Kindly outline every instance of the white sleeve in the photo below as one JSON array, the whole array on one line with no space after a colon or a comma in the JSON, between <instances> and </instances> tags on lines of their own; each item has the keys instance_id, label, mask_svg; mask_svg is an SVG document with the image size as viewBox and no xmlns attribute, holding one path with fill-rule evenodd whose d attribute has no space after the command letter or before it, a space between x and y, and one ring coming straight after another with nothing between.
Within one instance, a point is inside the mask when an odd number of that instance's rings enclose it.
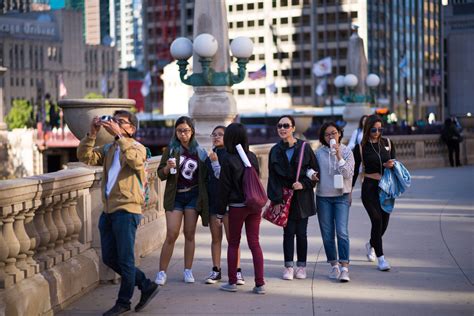
<instances>
[{"instance_id":1,"label":"white sleeve","mask_svg":"<svg viewBox=\"0 0 474 316\"><path fill-rule=\"evenodd\" d=\"M220 176L221 167L218 160L216 161L212 161L211 164L214 174L214 175L218 180Z\"/></svg>"},{"instance_id":2,"label":"white sleeve","mask_svg":"<svg viewBox=\"0 0 474 316\"><path fill-rule=\"evenodd\" d=\"M355 147L357 139L358 131L358 129L357 129L355 130L354 130L352 134L349 142L347 146L348 148L352 150Z\"/></svg>"}]
</instances>

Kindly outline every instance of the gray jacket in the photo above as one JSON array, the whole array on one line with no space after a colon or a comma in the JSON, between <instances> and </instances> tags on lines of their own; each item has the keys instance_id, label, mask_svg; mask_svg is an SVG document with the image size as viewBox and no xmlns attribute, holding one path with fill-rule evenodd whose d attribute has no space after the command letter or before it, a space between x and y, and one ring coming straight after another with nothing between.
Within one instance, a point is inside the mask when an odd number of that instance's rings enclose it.
<instances>
[{"instance_id":1,"label":"gray jacket","mask_svg":"<svg viewBox=\"0 0 474 316\"><path fill-rule=\"evenodd\" d=\"M354 172L354 159L352 151L346 146L340 143L340 148L342 152L343 162L342 160L338 162L336 156L330 154L329 147L325 146L320 147L315 153L319 167L319 176L320 180L317 186L316 195L318 196L331 197L340 196L346 193L350 193L352 189L352 179ZM334 175L341 174L343 178L344 189L334 189Z\"/></svg>"}]
</instances>

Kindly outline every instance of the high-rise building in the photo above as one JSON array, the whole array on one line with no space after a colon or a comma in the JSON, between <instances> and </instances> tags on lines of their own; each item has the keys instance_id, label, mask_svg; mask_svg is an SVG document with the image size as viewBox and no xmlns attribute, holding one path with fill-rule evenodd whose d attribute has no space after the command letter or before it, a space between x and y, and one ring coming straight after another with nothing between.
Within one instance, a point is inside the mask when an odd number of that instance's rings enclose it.
<instances>
[{"instance_id":1,"label":"high-rise building","mask_svg":"<svg viewBox=\"0 0 474 316\"><path fill-rule=\"evenodd\" d=\"M0 0L0 14L9 12L13 12L22 13L32 11L43 11L50 10L50 0Z\"/></svg>"},{"instance_id":2,"label":"high-rise building","mask_svg":"<svg viewBox=\"0 0 474 316\"><path fill-rule=\"evenodd\" d=\"M464 116L469 112L472 114L474 110L473 102L474 98L474 91L472 88L474 80L474 64L472 61L472 51L474 51L474 0L452 0L448 5L443 7L445 23L444 40L445 53L444 57L445 65L445 98L446 114L451 115Z\"/></svg>"},{"instance_id":3,"label":"high-rise building","mask_svg":"<svg viewBox=\"0 0 474 316\"><path fill-rule=\"evenodd\" d=\"M312 74L313 64L325 57L332 57L332 75L328 78L330 83L337 74L346 74L347 47L352 25L357 24L359 35L363 38L370 72L376 73L382 78L377 94L392 111L397 111L403 119L408 105L411 119L423 117L427 111L438 113L440 108L440 78L441 73L440 50L440 0L385 1L365 0L227 0L229 31L229 39L239 36L249 36L254 42L254 53L247 67L248 71L256 71L265 66L266 77L256 80L247 80L233 87L240 111L252 111L295 106L324 106L324 100L316 96L315 90L320 80ZM161 69L160 64L169 60L169 44L178 36L192 37L193 13L193 1L181 0L147 0L145 17L147 69ZM162 83L158 80L159 74L155 74L149 101L153 109L162 109ZM329 93L335 92L329 83ZM366 78L359 78L362 85Z\"/></svg>"}]
</instances>

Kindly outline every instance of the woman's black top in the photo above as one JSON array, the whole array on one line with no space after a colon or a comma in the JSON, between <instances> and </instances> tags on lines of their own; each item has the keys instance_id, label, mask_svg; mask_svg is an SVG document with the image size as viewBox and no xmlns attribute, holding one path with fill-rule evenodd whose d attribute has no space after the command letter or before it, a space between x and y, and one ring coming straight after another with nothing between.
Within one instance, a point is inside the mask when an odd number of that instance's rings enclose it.
<instances>
[{"instance_id":1,"label":"woman's black top","mask_svg":"<svg viewBox=\"0 0 474 316\"><path fill-rule=\"evenodd\" d=\"M210 214L217 214L218 204L218 198L217 194L219 186L219 179L215 177L214 171L212 167L212 162L209 157L205 160L208 168L208 190L209 210ZM222 158L226 153L225 148L214 148L213 151L217 154L219 163L221 162Z\"/></svg>"},{"instance_id":2,"label":"woman's black top","mask_svg":"<svg viewBox=\"0 0 474 316\"><path fill-rule=\"evenodd\" d=\"M282 203L283 199L283 187L291 189L293 184L296 180L296 176L300 153L303 141L298 139L294 146L295 150L289 162L286 153L289 144L282 141L273 146L269 154L269 175L267 187L267 195L270 200L275 203ZM305 174L309 168L319 172L319 167L317 163L316 157L310 145L306 143L305 147L300 174L298 181L303 185L303 190L295 190L291 204L289 218L294 220L303 219L316 214L316 209L314 201L314 189L316 182L309 179Z\"/></svg>"},{"instance_id":3,"label":"woman's black top","mask_svg":"<svg viewBox=\"0 0 474 316\"><path fill-rule=\"evenodd\" d=\"M379 173L383 174L383 163L387 162L388 160L396 158L395 148L392 141L390 146L388 140L385 138L381 138L380 142L373 143L367 142L362 148L363 159L364 165L364 171L366 174ZM358 177L361 161L359 145L360 146L362 145L358 144L354 147L353 152L355 161L353 181L352 184L354 186ZM391 146L391 151L388 150Z\"/></svg>"}]
</instances>

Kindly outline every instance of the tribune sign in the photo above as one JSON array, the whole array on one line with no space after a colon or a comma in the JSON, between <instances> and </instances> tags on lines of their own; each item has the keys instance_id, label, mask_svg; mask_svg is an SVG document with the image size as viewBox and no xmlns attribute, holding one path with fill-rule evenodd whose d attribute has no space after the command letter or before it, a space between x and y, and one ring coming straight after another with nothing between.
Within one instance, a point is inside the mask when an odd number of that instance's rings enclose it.
<instances>
[{"instance_id":1,"label":"tribune sign","mask_svg":"<svg viewBox=\"0 0 474 316\"><path fill-rule=\"evenodd\" d=\"M19 37L48 37L53 38L58 36L57 27L55 23L51 22L46 22L31 20L27 20L23 19L21 20L9 18L0 18L0 37L6 36Z\"/></svg>"}]
</instances>

